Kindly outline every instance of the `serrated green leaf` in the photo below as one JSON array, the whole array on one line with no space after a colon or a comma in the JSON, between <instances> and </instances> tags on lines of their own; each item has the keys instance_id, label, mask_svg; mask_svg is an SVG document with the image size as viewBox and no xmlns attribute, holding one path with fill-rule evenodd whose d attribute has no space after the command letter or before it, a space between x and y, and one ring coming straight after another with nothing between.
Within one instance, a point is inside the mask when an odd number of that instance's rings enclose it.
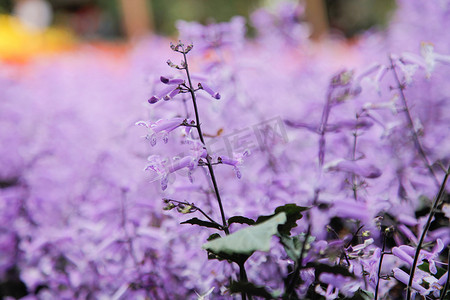
<instances>
[{"instance_id":1,"label":"serrated green leaf","mask_svg":"<svg viewBox=\"0 0 450 300\"><path fill-rule=\"evenodd\" d=\"M228 219L228 223L229 225L233 223L245 224L250 225L254 225L255 223L255 221L249 218L248 218L241 216L233 216Z\"/></svg>"},{"instance_id":2,"label":"serrated green leaf","mask_svg":"<svg viewBox=\"0 0 450 300\"><path fill-rule=\"evenodd\" d=\"M207 221L204 221L197 218L194 218L190 219L180 223L181 224L186 224L197 225L199 226L213 228L221 230L222 227L219 224Z\"/></svg>"},{"instance_id":3,"label":"serrated green leaf","mask_svg":"<svg viewBox=\"0 0 450 300\"><path fill-rule=\"evenodd\" d=\"M266 299L274 299L274 296L269 292L262 286L258 286L252 283L248 282L233 281L231 284L229 289L231 293L241 293L243 292L250 296L255 296L262 297Z\"/></svg>"},{"instance_id":4,"label":"serrated green leaf","mask_svg":"<svg viewBox=\"0 0 450 300\"><path fill-rule=\"evenodd\" d=\"M266 252L270 250L271 237L278 232L278 225L286 223L286 214L282 212L262 223L257 225L242 229L234 233L222 238L213 240L203 245L202 248L214 253L239 254L249 255L256 251L264 251Z\"/></svg>"},{"instance_id":5,"label":"serrated green leaf","mask_svg":"<svg viewBox=\"0 0 450 300\"><path fill-rule=\"evenodd\" d=\"M257 218L256 225L267 220L277 214L283 212L286 214L287 220L284 224L279 226L279 234L289 236L291 229L297 226L296 222L304 216L300 213L310 208L306 207L302 207L292 203L277 207L274 214L267 216L261 216Z\"/></svg>"}]
</instances>

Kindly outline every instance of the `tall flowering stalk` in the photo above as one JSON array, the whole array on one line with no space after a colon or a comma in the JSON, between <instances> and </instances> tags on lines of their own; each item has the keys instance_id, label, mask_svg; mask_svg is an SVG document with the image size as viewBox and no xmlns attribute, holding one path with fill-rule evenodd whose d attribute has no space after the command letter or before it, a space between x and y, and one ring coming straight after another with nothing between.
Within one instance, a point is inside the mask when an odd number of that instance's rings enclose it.
<instances>
[{"instance_id":1,"label":"tall flowering stalk","mask_svg":"<svg viewBox=\"0 0 450 300\"><path fill-rule=\"evenodd\" d=\"M167 64L171 67L185 72L187 81L179 78L172 78L161 76L160 81L168 86L156 95L152 96L148 101L151 105L162 99L167 101L179 94L187 93L191 97L195 120L176 118L169 120L156 122L154 125L148 125L144 122L139 122L136 124L146 126L151 130L152 134L146 138L150 139L152 146L156 144L155 134L162 131L166 131L164 138L165 143L168 140L167 133L181 126L187 127L186 133L191 135L190 129L195 128L200 144L193 140L189 142L195 145L194 147L198 156L187 156L181 159L175 164L167 168L157 163L151 163L148 168L162 174L162 187L164 190L167 186L167 173L171 173L187 166L191 171L198 166L206 167L209 175L219 209L221 218L221 226L204 212L193 204L181 202L177 200L165 199L166 209L171 209L177 207L179 212L186 213L191 213L197 210L208 219L208 222L202 221L195 218L184 222L206 227L212 227L223 231L226 236L230 234L213 165L218 164L227 164L233 166L236 170L239 179L241 174L237 169L238 160L223 156L217 157L216 162L213 162L212 153L208 153L208 148L205 141L205 137L202 128L196 94L199 90L203 90L216 100L220 99L221 95L210 87L204 82L199 82L196 88L194 87L187 59L187 55L193 48L192 44L186 45L179 41L176 45L171 43L171 49L175 52L182 54L183 58L179 66L168 59ZM245 261L237 262L239 266L239 277L241 282L247 282L247 275L244 265ZM242 299L246 299L246 293L242 291Z\"/></svg>"}]
</instances>

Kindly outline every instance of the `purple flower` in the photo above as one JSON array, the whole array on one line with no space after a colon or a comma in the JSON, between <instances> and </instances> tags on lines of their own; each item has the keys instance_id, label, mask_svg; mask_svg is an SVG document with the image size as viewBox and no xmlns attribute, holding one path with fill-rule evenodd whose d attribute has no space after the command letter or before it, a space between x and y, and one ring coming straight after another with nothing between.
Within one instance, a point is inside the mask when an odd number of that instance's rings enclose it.
<instances>
[{"instance_id":1,"label":"purple flower","mask_svg":"<svg viewBox=\"0 0 450 300\"><path fill-rule=\"evenodd\" d=\"M319 285L318 284L315 288L315 292L319 294L320 295L324 296L326 300L328 300L337 299L339 295L339 290L334 286L330 284L331 285L328 285L326 290L325 290Z\"/></svg>"},{"instance_id":2,"label":"purple flower","mask_svg":"<svg viewBox=\"0 0 450 300\"><path fill-rule=\"evenodd\" d=\"M366 222L370 220L370 213L365 203L360 201L356 202L352 200L344 199L346 200L335 200L333 203L333 213L337 216L343 218L348 218L352 219L359 220Z\"/></svg>"},{"instance_id":3,"label":"purple flower","mask_svg":"<svg viewBox=\"0 0 450 300\"><path fill-rule=\"evenodd\" d=\"M380 177L382 173L380 169L379 169L373 165L360 163L359 161L352 161L340 159L329 163L324 166L324 169L329 171L333 170L336 171L340 171L352 173L361 176L365 178L375 178Z\"/></svg>"},{"instance_id":4,"label":"purple flower","mask_svg":"<svg viewBox=\"0 0 450 300\"><path fill-rule=\"evenodd\" d=\"M437 273L437 269L435 264L435 260L437 259L444 248L444 244L441 239L437 239L436 244L431 252L421 250L420 254L423 254L423 258L427 259L429 263L429 269L432 274L436 274ZM421 258L420 255L419 258Z\"/></svg>"},{"instance_id":5,"label":"purple flower","mask_svg":"<svg viewBox=\"0 0 450 300\"><path fill-rule=\"evenodd\" d=\"M418 241L417 238L414 234L408 227L403 224L399 224L401 225L398 225L397 229L405 235L408 239L416 244L417 244Z\"/></svg>"},{"instance_id":6,"label":"purple flower","mask_svg":"<svg viewBox=\"0 0 450 300\"><path fill-rule=\"evenodd\" d=\"M148 102L151 104L153 104L159 101L160 99L169 100L180 92L180 91L179 87L174 88L173 85L169 85L160 91L155 95L149 98Z\"/></svg>"},{"instance_id":7,"label":"purple flower","mask_svg":"<svg viewBox=\"0 0 450 300\"><path fill-rule=\"evenodd\" d=\"M395 278L406 285L408 285L409 279L410 279L410 275L398 268L394 268L393 270ZM429 291L422 286L421 287L420 282L418 279L414 278L413 280L412 287L414 289L424 296L429 294Z\"/></svg>"},{"instance_id":8,"label":"purple flower","mask_svg":"<svg viewBox=\"0 0 450 300\"><path fill-rule=\"evenodd\" d=\"M326 283L335 287L339 290L340 293L347 297L351 297L361 286L361 283L356 280L353 278L345 276L338 274L339 275L328 273L322 273L319 278L320 282Z\"/></svg>"},{"instance_id":9,"label":"purple flower","mask_svg":"<svg viewBox=\"0 0 450 300\"><path fill-rule=\"evenodd\" d=\"M241 179L242 175L240 170L239 167L243 162L244 157L246 157L250 155L250 151L246 150L241 154L235 154L234 157L236 158L231 158L227 156L222 156L218 157L218 161L223 164L231 165L235 171L236 175L238 179Z\"/></svg>"},{"instance_id":10,"label":"purple flower","mask_svg":"<svg viewBox=\"0 0 450 300\"><path fill-rule=\"evenodd\" d=\"M148 123L144 121L140 121L136 122L136 125L145 127L149 129L148 133L145 137L149 140L151 145L154 146L156 145L157 137L158 135L162 135L164 143L168 143L168 134L175 129L183 125L185 119L179 118L173 118L175 119L165 120L161 119L155 122Z\"/></svg>"},{"instance_id":11,"label":"purple flower","mask_svg":"<svg viewBox=\"0 0 450 300\"><path fill-rule=\"evenodd\" d=\"M364 266L364 270L369 274L369 281L373 284L375 285L377 280L378 280L378 271L379 263L381 256L381 250L380 248L376 248L372 255L369 258L361 260L361 264Z\"/></svg>"},{"instance_id":12,"label":"purple flower","mask_svg":"<svg viewBox=\"0 0 450 300\"><path fill-rule=\"evenodd\" d=\"M411 266L413 262L413 258L404 251L399 247L396 247L392 248L392 254L398 257L402 260L408 264L408 266Z\"/></svg>"},{"instance_id":13,"label":"purple flower","mask_svg":"<svg viewBox=\"0 0 450 300\"><path fill-rule=\"evenodd\" d=\"M168 94L163 97L164 100L167 101L171 99L176 96L176 95L180 93L180 88L178 87L174 89Z\"/></svg>"},{"instance_id":14,"label":"purple flower","mask_svg":"<svg viewBox=\"0 0 450 300\"><path fill-rule=\"evenodd\" d=\"M216 99L220 99L221 97L219 93L214 91L208 86L204 83L199 83L198 86L201 90L202 89L212 96L212 97Z\"/></svg>"},{"instance_id":15,"label":"purple flower","mask_svg":"<svg viewBox=\"0 0 450 300\"><path fill-rule=\"evenodd\" d=\"M168 77L162 76L161 75L160 79L162 83L169 85L178 85L186 83L184 79L176 78L172 79Z\"/></svg>"},{"instance_id":16,"label":"purple flower","mask_svg":"<svg viewBox=\"0 0 450 300\"><path fill-rule=\"evenodd\" d=\"M197 167L198 161L197 157L188 156L182 157L184 158L177 159L171 162L166 158L162 158L158 155L153 155L148 158L148 164L144 170L151 170L157 173L159 179L161 183L161 189L166 191L168 184L168 178L170 174L184 168L188 168L191 171Z\"/></svg>"}]
</instances>

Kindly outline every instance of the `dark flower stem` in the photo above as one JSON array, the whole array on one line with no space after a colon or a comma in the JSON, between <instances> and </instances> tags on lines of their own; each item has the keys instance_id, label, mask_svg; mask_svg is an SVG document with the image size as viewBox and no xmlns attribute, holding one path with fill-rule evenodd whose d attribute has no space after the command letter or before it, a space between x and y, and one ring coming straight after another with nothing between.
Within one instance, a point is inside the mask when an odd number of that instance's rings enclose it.
<instances>
[{"instance_id":1,"label":"dark flower stem","mask_svg":"<svg viewBox=\"0 0 450 300\"><path fill-rule=\"evenodd\" d=\"M420 141L414 126L412 118L407 102L406 97L404 93L404 85L400 81L392 58L393 57L389 56L390 62L393 73L400 92L400 96L403 102L407 118L413 137L415 145L420 155L426 166L433 178L437 186L439 186L439 181L433 169L430 164L422 145Z\"/></svg>"},{"instance_id":2,"label":"dark flower stem","mask_svg":"<svg viewBox=\"0 0 450 300\"><path fill-rule=\"evenodd\" d=\"M208 215L200 208L196 206L192 203L184 202L172 199L168 199L166 198L162 200L164 200L170 202L179 204L192 206L192 208L199 212L204 216L211 222L218 225L221 229L222 227L222 225L221 225L214 220Z\"/></svg>"},{"instance_id":3,"label":"dark flower stem","mask_svg":"<svg viewBox=\"0 0 450 300\"><path fill-rule=\"evenodd\" d=\"M303 260L303 258L306 248L307 241L311 234L311 224L309 224L307 230L306 235L305 233L304 239L300 253L300 255L296 263L296 267L292 276L292 279L285 293L285 294L288 298L286 299L290 299L294 291L300 277L300 272L302 268Z\"/></svg>"},{"instance_id":4,"label":"dark flower stem","mask_svg":"<svg viewBox=\"0 0 450 300\"><path fill-rule=\"evenodd\" d=\"M198 132L199 138L203 145L205 145L205 143L201 127L197 105L196 97L189 72L187 59L186 54L182 52L184 58L186 75L187 75L189 91L190 92L193 104L196 122L195 126ZM211 158L207 152L206 159L206 164L208 168L213 186L216 197L219 207L223 225L224 230L227 235L229 234L228 226L227 225L224 211L219 191L217 183L211 161Z\"/></svg>"},{"instance_id":5,"label":"dark flower stem","mask_svg":"<svg viewBox=\"0 0 450 300\"><path fill-rule=\"evenodd\" d=\"M440 300L445 300L445 298L447 291L449 287L450 280L450 276L447 276L447 279L441 295ZM447 260L448 264L447 272L450 273L450 250L448 256Z\"/></svg>"},{"instance_id":6,"label":"dark flower stem","mask_svg":"<svg viewBox=\"0 0 450 300\"><path fill-rule=\"evenodd\" d=\"M441 201L440 201L442 197L445 192L445 188L450 172L450 166L448 168L435 200L430 211L428 218L417 246L415 254L413 263L411 267L409 281L407 287L407 300L411 300L411 289L416 268L418 261L420 250L421 252L423 242L432 222L434 216L437 208Z\"/></svg>"},{"instance_id":7,"label":"dark flower stem","mask_svg":"<svg viewBox=\"0 0 450 300\"><path fill-rule=\"evenodd\" d=\"M356 127L354 132L352 133L353 135L353 140L352 157L352 161L356 161L356 152L357 144L358 132L358 128ZM358 190L357 177L355 173L352 173L352 186L353 194L355 201L358 201L358 197L357 190ZM360 114L356 114L356 122L357 124L360 117Z\"/></svg>"},{"instance_id":8,"label":"dark flower stem","mask_svg":"<svg viewBox=\"0 0 450 300\"><path fill-rule=\"evenodd\" d=\"M377 300L378 298L379 283L380 283L381 270L383 259L385 254L386 240L386 232L383 232L383 241L382 250L380 255L380 259L377 272L377 280L374 297L374 300Z\"/></svg>"},{"instance_id":9,"label":"dark flower stem","mask_svg":"<svg viewBox=\"0 0 450 300\"><path fill-rule=\"evenodd\" d=\"M180 53L182 53L184 58L184 68L188 81L188 86L191 96L193 104L195 116L196 126L200 140L204 146L205 144L204 137L202 132L198 109L197 106L197 101L194 88L192 82L189 71L186 54L184 51ZM209 171L214 190L219 207L224 231L226 235L230 234L226 220L223 206L219 191L219 190L212 163L209 153L207 153L206 158L206 164ZM248 282L247 276L245 268L244 263L239 264L239 276L240 280L244 282ZM245 292L241 292L242 300L246 300L247 296Z\"/></svg>"},{"instance_id":10,"label":"dark flower stem","mask_svg":"<svg viewBox=\"0 0 450 300\"><path fill-rule=\"evenodd\" d=\"M325 147L326 145L325 136L327 124L331 108L332 86L331 88L331 84L328 90L326 100L327 98L325 105L323 109L320 126L318 130L320 135L319 142L319 157L318 155L319 163L319 167L322 169L324 163L325 153Z\"/></svg>"}]
</instances>

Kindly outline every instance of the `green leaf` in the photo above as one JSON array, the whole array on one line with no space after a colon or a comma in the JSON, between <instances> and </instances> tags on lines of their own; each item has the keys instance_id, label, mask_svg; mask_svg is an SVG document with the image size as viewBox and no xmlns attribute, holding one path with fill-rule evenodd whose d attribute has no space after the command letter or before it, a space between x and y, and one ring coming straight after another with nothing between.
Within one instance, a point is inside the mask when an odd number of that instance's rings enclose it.
<instances>
[{"instance_id":1,"label":"green leaf","mask_svg":"<svg viewBox=\"0 0 450 300\"><path fill-rule=\"evenodd\" d=\"M374 298L374 294L371 292L361 289L359 289L354 295L351 299L352 300L373 300Z\"/></svg>"},{"instance_id":2,"label":"green leaf","mask_svg":"<svg viewBox=\"0 0 450 300\"><path fill-rule=\"evenodd\" d=\"M274 296L269 292L262 286L258 286L252 283L248 282L233 281L231 284L229 289L231 293L241 293L243 292L250 296L255 296L262 297L266 299L274 299Z\"/></svg>"},{"instance_id":3,"label":"green leaf","mask_svg":"<svg viewBox=\"0 0 450 300\"><path fill-rule=\"evenodd\" d=\"M257 218L256 224L263 222L277 214L283 212L286 214L287 220L285 224L279 226L279 234L289 236L291 229L297 226L296 222L304 216L300 213L309 209L308 207L301 207L291 203L292 204L287 204L283 206L277 207L274 214L267 216L261 216Z\"/></svg>"},{"instance_id":4,"label":"green leaf","mask_svg":"<svg viewBox=\"0 0 450 300\"><path fill-rule=\"evenodd\" d=\"M242 229L234 233L222 238L210 241L202 246L202 248L217 254L222 252L228 254L243 254L250 255L255 251L264 251L266 252L270 250L271 237L278 232L278 225L286 223L286 214L283 212L260 224Z\"/></svg>"},{"instance_id":5,"label":"green leaf","mask_svg":"<svg viewBox=\"0 0 450 300\"><path fill-rule=\"evenodd\" d=\"M280 241L282 245L283 245L287 255L293 260L296 261L300 258L300 255L304 241L305 237L304 233L301 234L296 236L280 236ZM307 250L309 250L311 246L310 245L315 239L316 238L312 236L308 236L305 247L305 252L304 250L303 256L304 258L307 254Z\"/></svg>"},{"instance_id":6,"label":"green leaf","mask_svg":"<svg viewBox=\"0 0 450 300\"><path fill-rule=\"evenodd\" d=\"M222 261L226 260L228 261L238 263L236 264L240 265L244 264L249 257L250 257L250 255L238 254L229 254L222 252L218 253L214 253L209 251L208 254L208 259L211 260L218 259L216 260Z\"/></svg>"},{"instance_id":7,"label":"green leaf","mask_svg":"<svg viewBox=\"0 0 450 300\"><path fill-rule=\"evenodd\" d=\"M425 272L430 273L429 264L429 262L425 261L423 261L423 263L417 267L419 269ZM437 273L433 275L437 278L439 278L445 274L446 270L447 269L436 266L437 272Z\"/></svg>"},{"instance_id":8,"label":"green leaf","mask_svg":"<svg viewBox=\"0 0 450 300\"><path fill-rule=\"evenodd\" d=\"M204 221L197 218L194 218L190 219L180 223L181 224L187 224L196 225L204 227L214 228L220 230L222 229L222 225L221 227L219 224L207 221Z\"/></svg>"},{"instance_id":9,"label":"green leaf","mask_svg":"<svg viewBox=\"0 0 450 300\"><path fill-rule=\"evenodd\" d=\"M233 216L228 219L228 223L229 225L233 223L245 224L250 225L254 225L255 223L255 221L249 218L248 218L241 216Z\"/></svg>"}]
</instances>

